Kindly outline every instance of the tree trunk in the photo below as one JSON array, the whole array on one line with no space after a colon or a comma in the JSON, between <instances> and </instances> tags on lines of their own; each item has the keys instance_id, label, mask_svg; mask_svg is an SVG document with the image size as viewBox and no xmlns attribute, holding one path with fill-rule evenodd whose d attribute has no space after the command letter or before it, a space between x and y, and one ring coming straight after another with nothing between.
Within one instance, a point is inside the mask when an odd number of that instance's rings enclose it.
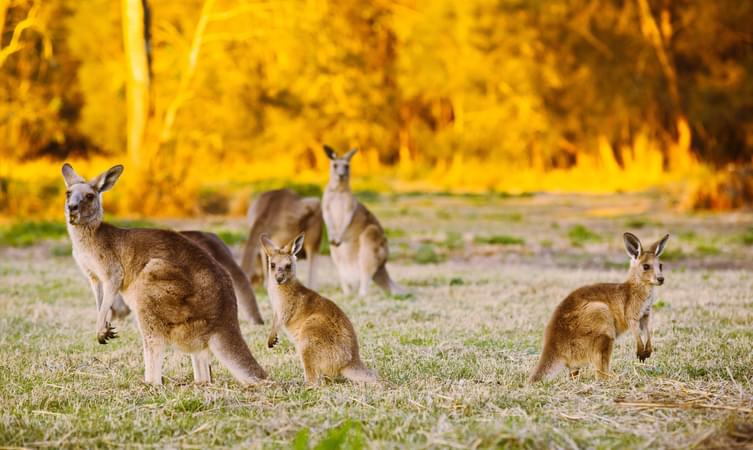
<instances>
[{"instance_id":1,"label":"tree trunk","mask_svg":"<svg viewBox=\"0 0 753 450\"><path fill-rule=\"evenodd\" d=\"M149 113L149 96L150 74L147 38L149 31L145 26L145 16L148 12L148 4L146 0L122 0L122 20L124 47L127 66L127 151L130 162L135 165L139 165L141 161L141 150L143 145Z\"/></svg>"}]
</instances>

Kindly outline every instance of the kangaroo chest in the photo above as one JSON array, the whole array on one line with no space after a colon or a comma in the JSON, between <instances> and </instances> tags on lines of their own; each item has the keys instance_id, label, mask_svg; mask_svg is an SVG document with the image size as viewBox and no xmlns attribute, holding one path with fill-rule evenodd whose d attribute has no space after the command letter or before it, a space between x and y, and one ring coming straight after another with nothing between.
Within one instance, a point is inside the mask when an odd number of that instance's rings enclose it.
<instances>
[{"instance_id":1,"label":"kangaroo chest","mask_svg":"<svg viewBox=\"0 0 753 450\"><path fill-rule=\"evenodd\" d=\"M288 310L287 312L284 307L283 294L274 286L268 286L269 297L272 309L283 330L289 339L295 344L297 340L295 335L291 333L287 325L287 321L289 318Z\"/></svg>"},{"instance_id":2,"label":"kangaroo chest","mask_svg":"<svg viewBox=\"0 0 753 450\"><path fill-rule=\"evenodd\" d=\"M325 207L325 212L329 217L330 222L331 222L337 226L342 226L350 219L355 208L354 196L349 192L329 191L331 192L327 192L327 201Z\"/></svg>"},{"instance_id":3,"label":"kangaroo chest","mask_svg":"<svg viewBox=\"0 0 753 450\"><path fill-rule=\"evenodd\" d=\"M106 276L104 261L98 255L91 242L89 242L85 239L77 239L72 235L72 254L79 267L87 276L94 275L101 280Z\"/></svg>"},{"instance_id":4,"label":"kangaroo chest","mask_svg":"<svg viewBox=\"0 0 753 450\"><path fill-rule=\"evenodd\" d=\"M649 293L647 297L643 302L640 309L639 314L639 318L647 315L650 311L654 302L655 302L656 296L655 290L652 289Z\"/></svg>"}]
</instances>

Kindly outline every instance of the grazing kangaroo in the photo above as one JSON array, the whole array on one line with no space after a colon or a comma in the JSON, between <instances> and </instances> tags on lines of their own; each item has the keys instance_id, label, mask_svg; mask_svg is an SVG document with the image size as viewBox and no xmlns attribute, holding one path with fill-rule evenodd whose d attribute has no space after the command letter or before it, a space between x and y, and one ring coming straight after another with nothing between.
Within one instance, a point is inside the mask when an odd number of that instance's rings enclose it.
<instances>
[{"instance_id":1,"label":"grazing kangaroo","mask_svg":"<svg viewBox=\"0 0 753 450\"><path fill-rule=\"evenodd\" d=\"M230 275L239 308L245 319L254 324L264 324L259 310L255 295L249 281L241 269L236 263L230 250L216 234L207 232L195 231L181 231L180 234L186 237L211 255ZM120 294L118 294L112 306L113 318L124 318L130 313L130 309L125 303Z\"/></svg>"},{"instance_id":2,"label":"grazing kangaroo","mask_svg":"<svg viewBox=\"0 0 753 450\"><path fill-rule=\"evenodd\" d=\"M643 361L652 354L650 322L652 305L656 297L656 287L663 284L662 264L658 260L665 248L669 235L665 236L645 250L636 236L630 233L624 233L625 246L630 259L628 278L624 283L602 283L579 288L566 297L555 310L546 328L541 358L529 377L529 384L545 378L552 378L565 366L574 377L582 367L592 363L600 378L608 378L610 360L615 338L629 329L636 342L638 360ZM645 334L645 344L641 338L641 333Z\"/></svg>"},{"instance_id":3,"label":"grazing kangaroo","mask_svg":"<svg viewBox=\"0 0 753 450\"><path fill-rule=\"evenodd\" d=\"M243 253L241 267L250 280L254 281L259 274L263 278L266 264L263 260L264 255L259 248L259 237L263 234L267 234L274 240L278 242L289 242L300 233L304 232L308 238L305 245L305 258L309 261L307 285L311 288L315 288L315 279L316 257L318 253L324 228L320 200L314 197L301 197L289 189L280 189L262 193L250 206L248 212L248 219L250 226L249 236ZM262 260L259 266L258 259Z\"/></svg>"},{"instance_id":4,"label":"grazing kangaroo","mask_svg":"<svg viewBox=\"0 0 753 450\"><path fill-rule=\"evenodd\" d=\"M138 326L142 336L146 383L161 384L164 350L169 344L191 355L195 382L211 382L210 351L226 366L237 380L246 385L267 377L246 345L239 327L236 302L229 274L206 252L201 250L190 240L175 231L152 229L122 229L103 222L102 193L112 188L123 171L123 166L117 165L88 182L80 177L67 162L61 169L67 189L65 214L74 257L81 270L88 278L97 301L98 311L96 326L97 339L101 345L118 336L109 322L111 307L119 292L129 308L135 312Z\"/></svg>"},{"instance_id":5,"label":"grazing kangaroo","mask_svg":"<svg viewBox=\"0 0 753 450\"><path fill-rule=\"evenodd\" d=\"M366 367L360 359L356 334L350 321L343 311L333 302L301 284L296 277L296 256L304 245L304 236L302 232L295 240L280 248L265 235L261 235L261 243L267 258L267 288L273 311L272 327L268 339L268 347L272 348L278 341L278 328L282 327L295 346L303 365L306 384L318 384L323 376L333 378L340 375L353 381L366 382L377 382L377 374Z\"/></svg>"},{"instance_id":6,"label":"grazing kangaroo","mask_svg":"<svg viewBox=\"0 0 753 450\"><path fill-rule=\"evenodd\" d=\"M324 150L330 160L330 179L323 195L322 205L324 221L327 227L332 258L338 271L342 290L345 294L349 294L352 286L359 285L359 296L365 296L372 279L387 293L401 294L405 290L392 280L387 270L388 248L387 238L378 220L364 205L357 201L350 188L350 161L357 150L352 149L340 158L331 147L325 145Z\"/></svg>"}]
</instances>

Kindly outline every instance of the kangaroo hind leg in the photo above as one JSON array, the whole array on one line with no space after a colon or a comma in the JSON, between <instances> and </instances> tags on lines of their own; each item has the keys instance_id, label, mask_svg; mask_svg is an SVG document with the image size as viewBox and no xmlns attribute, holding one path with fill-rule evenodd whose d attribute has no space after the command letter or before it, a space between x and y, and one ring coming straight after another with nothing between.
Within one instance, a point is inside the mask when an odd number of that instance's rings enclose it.
<instances>
[{"instance_id":1,"label":"kangaroo hind leg","mask_svg":"<svg viewBox=\"0 0 753 450\"><path fill-rule=\"evenodd\" d=\"M191 355L194 376L194 382L198 384L211 383L211 355L208 349L204 349Z\"/></svg>"}]
</instances>

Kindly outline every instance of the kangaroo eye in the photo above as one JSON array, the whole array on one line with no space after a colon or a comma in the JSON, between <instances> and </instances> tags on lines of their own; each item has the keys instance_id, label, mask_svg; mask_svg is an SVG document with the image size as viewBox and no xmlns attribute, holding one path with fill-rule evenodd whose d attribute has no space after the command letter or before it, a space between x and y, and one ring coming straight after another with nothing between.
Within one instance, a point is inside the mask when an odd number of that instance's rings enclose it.
<instances>
[{"instance_id":1,"label":"kangaroo eye","mask_svg":"<svg viewBox=\"0 0 753 450\"><path fill-rule=\"evenodd\" d=\"M291 268L291 264L286 264L285 269L286 270L290 270Z\"/></svg>"},{"instance_id":2,"label":"kangaroo eye","mask_svg":"<svg viewBox=\"0 0 753 450\"><path fill-rule=\"evenodd\" d=\"M89 193L86 195L86 199L89 201L93 201L95 197L95 195L91 193Z\"/></svg>"},{"instance_id":3,"label":"kangaroo eye","mask_svg":"<svg viewBox=\"0 0 753 450\"><path fill-rule=\"evenodd\" d=\"M66 198L70 198L71 194L72 194L71 191L66 191Z\"/></svg>"},{"instance_id":4,"label":"kangaroo eye","mask_svg":"<svg viewBox=\"0 0 753 450\"><path fill-rule=\"evenodd\" d=\"M643 267L644 270L647 271L651 269L651 266L648 264L644 264Z\"/></svg>"},{"instance_id":5,"label":"kangaroo eye","mask_svg":"<svg viewBox=\"0 0 753 450\"><path fill-rule=\"evenodd\" d=\"M270 265L271 269L275 269L276 265L276 264L272 262Z\"/></svg>"},{"instance_id":6,"label":"kangaroo eye","mask_svg":"<svg viewBox=\"0 0 753 450\"><path fill-rule=\"evenodd\" d=\"M660 271L663 270L663 264L660 263L659 265Z\"/></svg>"}]
</instances>

